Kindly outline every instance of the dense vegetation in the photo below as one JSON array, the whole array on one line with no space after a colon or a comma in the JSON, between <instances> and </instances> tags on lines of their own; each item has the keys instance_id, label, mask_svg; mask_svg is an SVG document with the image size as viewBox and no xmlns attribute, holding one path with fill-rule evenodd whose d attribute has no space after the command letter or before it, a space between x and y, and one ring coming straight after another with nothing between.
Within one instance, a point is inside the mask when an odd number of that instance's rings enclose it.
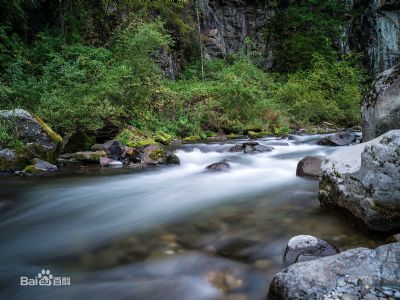
<instances>
[{"instance_id":1,"label":"dense vegetation","mask_svg":"<svg viewBox=\"0 0 400 300\"><path fill-rule=\"evenodd\" d=\"M53 2L25 1L1 1L0 54L0 109L20 107L28 109L41 117L62 135L72 135L77 132L93 135L105 128L121 130L128 125L134 125L151 138L159 136L203 136L208 132L240 133L246 129L260 129L274 133L283 134L293 127L317 124L325 121L344 126L359 124L359 103L364 74L354 58L341 56L335 48L334 41L342 21L340 15L341 6L332 1L307 1L293 5L283 13L283 34L278 38L277 59L274 73L261 70L249 55L239 54L206 62L204 78L201 77L198 45L195 28L193 2L147 1L123 1L116 9L126 11L123 22L109 13L112 1L60 1L60 7L53 7ZM171 81L164 77L156 62L161 50L182 49L184 68L179 80ZM47 7L46 23L31 16L38 10L42 10ZM51 9L59 13L51 13Z\"/></svg>"}]
</instances>

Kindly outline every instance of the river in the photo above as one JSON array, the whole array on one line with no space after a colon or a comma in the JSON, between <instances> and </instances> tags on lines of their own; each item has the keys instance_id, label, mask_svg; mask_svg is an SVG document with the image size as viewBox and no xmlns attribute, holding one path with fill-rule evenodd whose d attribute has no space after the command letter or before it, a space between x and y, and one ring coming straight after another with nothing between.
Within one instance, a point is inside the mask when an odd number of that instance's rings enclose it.
<instances>
[{"instance_id":1,"label":"river","mask_svg":"<svg viewBox=\"0 0 400 300\"><path fill-rule=\"evenodd\" d=\"M282 268L282 256L288 239L299 234L310 234L333 243L342 250L359 246L374 247L382 243L379 239L364 234L347 222L345 217L333 211L320 208L317 198L318 180L295 177L297 162L306 155L326 155L336 150L331 147L319 146L316 142L321 136L295 136L294 139L259 139L260 144L273 145L274 151L254 155L228 152L229 148L240 141L221 143L184 145L174 150L182 165L141 170L121 169L100 169L96 167L67 168L55 175L43 177L0 177L0 201L3 211L0 217L0 299L178 299L237 299L265 299L268 285L273 275ZM69 277L70 285L46 287L40 286L20 286L20 276L35 277L42 269L50 270L54 277ZM205 166L225 159L232 165L228 172L206 172Z\"/></svg>"}]
</instances>

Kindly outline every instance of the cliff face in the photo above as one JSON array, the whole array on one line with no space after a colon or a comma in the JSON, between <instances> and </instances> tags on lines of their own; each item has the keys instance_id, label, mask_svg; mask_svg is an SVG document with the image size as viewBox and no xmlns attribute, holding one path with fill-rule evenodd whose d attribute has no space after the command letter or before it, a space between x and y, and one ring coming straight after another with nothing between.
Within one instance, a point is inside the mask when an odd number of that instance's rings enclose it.
<instances>
[{"instance_id":1,"label":"cliff face","mask_svg":"<svg viewBox=\"0 0 400 300\"><path fill-rule=\"evenodd\" d=\"M224 55L241 51L249 51L246 41L249 37L254 43L255 48L262 54L262 66L269 69L273 64L272 52L275 41L264 34L267 28L271 26L278 9L285 9L285 6L291 5L291 1L282 1L286 3L277 7L276 1L238 0L198 0L198 4L201 14L201 27L205 58L223 57ZM400 22L400 0L348 0L349 13L348 27L343 28L343 36L338 38L337 45L343 53L352 50L365 53L365 63L373 76L396 65L400 52L398 43L400 36L399 26Z\"/></svg>"},{"instance_id":2,"label":"cliff face","mask_svg":"<svg viewBox=\"0 0 400 300\"><path fill-rule=\"evenodd\" d=\"M400 0L381 0L361 1L359 0L352 3L351 12L353 16L350 22L351 31L348 37L350 46L354 50L364 52L366 64L371 72L372 75L375 76L382 72L391 68L397 64L400 51L398 43L400 36L399 24L400 24Z\"/></svg>"},{"instance_id":3,"label":"cliff face","mask_svg":"<svg viewBox=\"0 0 400 300\"><path fill-rule=\"evenodd\" d=\"M262 53L262 59L261 64L266 68L272 67L272 53L273 41L265 38L264 32L270 22L272 21L275 14L274 1L257 1L235 0L197 0L201 14L201 28L202 34L201 38L204 46L204 57L209 58L222 57L226 55L240 51L249 52L249 37L255 48Z\"/></svg>"}]
</instances>

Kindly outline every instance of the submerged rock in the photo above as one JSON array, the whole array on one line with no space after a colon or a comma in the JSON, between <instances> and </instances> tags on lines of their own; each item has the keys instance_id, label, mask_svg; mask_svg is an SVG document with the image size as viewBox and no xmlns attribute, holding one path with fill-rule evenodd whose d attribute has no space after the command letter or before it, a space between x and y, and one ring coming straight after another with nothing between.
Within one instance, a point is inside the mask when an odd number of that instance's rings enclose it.
<instances>
[{"instance_id":1,"label":"submerged rock","mask_svg":"<svg viewBox=\"0 0 400 300\"><path fill-rule=\"evenodd\" d=\"M387 231L400 227L400 130L393 130L369 142L340 149L325 159L321 166L319 200L321 205L345 209L357 218L362 220L369 229L379 231Z\"/></svg>"},{"instance_id":2,"label":"submerged rock","mask_svg":"<svg viewBox=\"0 0 400 300\"><path fill-rule=\"evenodd\" d=\"M243 144L244 148L244 153L249 154L260 153L265 152L269 152L273 150L273 147L265 146L266 145L261 145L257 143L245 143Z\"/></svg>"},{"instance_id":3,"label":"submerged rock","mask_svg":"<svg viewBox=\"0 0 400 300\"><path fill-rule=\"evenodd\" d=\"M394 243L381 246L374 250L363 248L358 248L345 251L339 254L301 263L293 264L276 275L271 283L268 297L273 300L280 299L369 299L367 295L380 295L381 290L390 290L389 287L400 287L400 243ZM396 289L392 290L391 295L395 295ZM346 294L354 298L345 298ZM386 298L384 291L382 296Z\"/></svg>"},{"instance_id":4,"label":"submerged rock","mask_svg":"<svg viewBox=\"0 0 400 300\"><path fill-rule=\"evenodd\" d=\"M101 157L100 160L100 166L103 167L122 167L123 165L124 164L120 161L114 160L107 157Z\"/></svg>"},{"instance_id":5,"label":"submerged rock","mask_svg":"<svg viewBox=\"0 0 400 300\"><path fill-rule=\"evenodd\" d=\"M296 172L296 176L304 177L307 176L314 177L318 177L319 173L320 167L324 158L324 156L307 156L300 161L297 166Z\"/></svg>"},{"instance_id":6,"label":"submerged rock","mask_svg":"<svg viewBox=\"0 0 400 300\"><path fill-rule=\"evenodd\" d=\"M336 247L329 243L316 237L308 235L299 235L290 239L287 245L284 257L284 261L285 265L290 265L297 262L302 261L306 261L315 259L319 257L323 257L333 255L339 253L339 251Z\"/></svg>"},{"instance_id":7,"label":"submerged rock","mask_svg":"<svg viewBox=\"0 0 400 300\"><path fill-rule=\"evenodd\" d=\"M237 145L236 145L230 148L229 151L232 152L243 152L244 148L243 150L243 145L239 144Z\"/></svg>"},{"instance_id":8,"label":"submerged rock","mask_svg":"<svg viewBox=\"0 0 400 300\"><path fill-rule=\"evenodd\" d=\"M357 141L357 137L354 133L350 132L346 131L348 132L341 132L327 137L323 139L318 142L319 145L338 146L344 146L349 145Z\"/></svg>"},{"instance_id":9,"label":"submerged rock","mask_svg":"<svg viewBox=\"0 0 400 300\"><path fill-rule=\"evenodd\" d=\"M230 164L229 163L225 161L221 161L221 162L214 163L206 167L207 170L216 171L226 171L230 168Z\"/></svg>"},{"instance_id":10,"label":"submerged rock","mask_svg":"<svg viewBox=\"0 0 400 300\"><path fill-rule=\"evenodd\" d=\"M362 128L364 141L368 141L392 129L400 129L400 64L395 67L380 74L372 84L368 92L364 97L361 110L362 114Z\"/></svg>"},{"instance_id":11,"label":"submerged rock","mask_svg":"<svg viewBox=\"0 0 400 300\"><path fill-rule=\"evenodd\" d=\"M269 152L273 150L274 148L269 146L261 145L260 143L256 142L244 142L246 143L239 144L234 146L229 149L230 152L243 152L248 154L253 153Z\"/></svg>"}]
</instances>

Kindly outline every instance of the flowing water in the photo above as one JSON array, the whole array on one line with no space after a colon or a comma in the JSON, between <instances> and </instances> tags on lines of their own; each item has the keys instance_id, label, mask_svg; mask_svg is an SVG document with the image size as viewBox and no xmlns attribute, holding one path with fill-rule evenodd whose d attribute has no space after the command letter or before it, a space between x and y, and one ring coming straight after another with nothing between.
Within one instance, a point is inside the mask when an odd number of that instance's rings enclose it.
<instances>
[{"instance_id":1,"label":"flowing water","mask_svg":"<svg viewBox=\"0 0 400 300\"><path fill-rule=\"evenodd\" d=\"M83 168L67 169L54 176L44 177L0 177L0 209L6 210L0 215L0 299L265 299L268 285L273 275L282 268L282 257L288 238L298 234L310 234L332 242L342 250L358 246L374 247L382 242L357 230L342 216L333 211L320 208L317 198L318 180L299 178L294 175L298 161L306 155L327 155L336 149L320 146L315 143L322 136L309 136L286 140L263 139L258 142L275 147L272 152L256 154L232 153L228 151L237 141L220 144L204 144L186 145L175 150L181 161L181 166L156 168L144 170ZM71 286L36 287L20 286L20 276L35 277L43 269L49 269L54 276L70 277ZM228 172L206 172L205 166L225 159L232 165Z\"/></svg>"}]
</instances>

